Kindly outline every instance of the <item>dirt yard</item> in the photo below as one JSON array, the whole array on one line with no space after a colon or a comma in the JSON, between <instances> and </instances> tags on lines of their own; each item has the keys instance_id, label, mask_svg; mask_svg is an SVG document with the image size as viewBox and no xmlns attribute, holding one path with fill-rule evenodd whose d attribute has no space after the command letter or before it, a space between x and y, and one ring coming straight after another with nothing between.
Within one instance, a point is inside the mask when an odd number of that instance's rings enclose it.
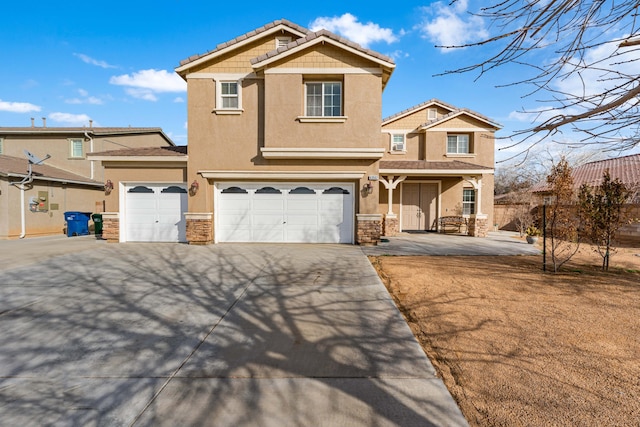
<instances>
[{"instance_id":1,"label":"dirt yard","mask_svg":"<svg viewBox=\"0 0 640 427\"><path fill-rule=\"evenodd\" d=\"M585 247L563 273L542 273L540 256L486 257L378 257L372 260L421 344L472 426L640 426L640 255L640 249L625 249L611 259L611 273L602 273L596 270L602 259Z\"/></svg>"}]
</instances>

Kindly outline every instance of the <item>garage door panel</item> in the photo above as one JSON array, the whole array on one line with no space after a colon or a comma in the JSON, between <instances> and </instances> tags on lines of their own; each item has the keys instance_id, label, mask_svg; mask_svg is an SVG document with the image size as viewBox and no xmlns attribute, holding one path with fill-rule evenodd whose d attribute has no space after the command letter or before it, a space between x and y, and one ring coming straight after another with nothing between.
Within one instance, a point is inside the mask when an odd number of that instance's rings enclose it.
<instances>
[{"instance_id":1,"label":"garage door panel","mask_svg":"<svg viewBox=\"0 0 640 427\"><path fill-rule=\"evenodd\" d=\"M186 242L186 223L183 214L187 209L187 192L183 185L149 184L133 186L127 189L125 201L125 213L126 219L125 240L133 242Z\"/></svg>"},{"instance_id":2,"label":"garage door panel","mask_svg":"<svg viewBox=\"0 0 640 427\"><path fill-rule=\"evenodd\" d=\"M350 184L296 183L221 183L216 186L217 191L216 208L216 241L241 242L306 242L353 243L353 199L349 189L354 187ZM239 224L232 230L230 224Z\"/></svg>"}]
</instances>

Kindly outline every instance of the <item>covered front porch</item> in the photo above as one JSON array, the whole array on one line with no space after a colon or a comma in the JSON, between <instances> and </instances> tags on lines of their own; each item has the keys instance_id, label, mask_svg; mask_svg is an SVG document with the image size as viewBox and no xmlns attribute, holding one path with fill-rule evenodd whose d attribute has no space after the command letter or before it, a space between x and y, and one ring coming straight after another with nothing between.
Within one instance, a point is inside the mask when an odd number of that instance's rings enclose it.
<instances>
[{"instance_id":1,"label":"covered front porch","mask_svg":"<svg viewBox=\"0 0 640 427\"><path fill-rule=\"evenodd\" d=\"M444 233L449 232L477 237L486 237L489 229L490 206L493 202L493 169L459 161L382 161L380 167L380 205L383 216L383 236L394 236L401 232L431 231Z\"/></svg>"}]
</instances>

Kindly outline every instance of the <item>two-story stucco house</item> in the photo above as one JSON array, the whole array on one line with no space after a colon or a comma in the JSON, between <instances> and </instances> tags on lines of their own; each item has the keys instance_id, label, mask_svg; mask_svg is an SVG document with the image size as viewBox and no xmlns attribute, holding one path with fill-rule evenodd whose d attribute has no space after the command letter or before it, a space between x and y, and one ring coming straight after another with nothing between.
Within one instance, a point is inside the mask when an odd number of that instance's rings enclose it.
<instances>
[{"instance_id":1,"label":"two-story stucco house","mask_svg":"<svg viewBox=\"0 0 640 427\"><path fill-rule=\"evenodd\" d=\"M125 162L130 153L103 159L107 176L119 185L108 199L104 233L113 241L158 241L157 224L162 223L157 207L163 203L161 188L183 188L182 201L172 201L175 211L186 202L183 223L176 222L178 240L196 244L227 242L314 242L375 244L383 233L390 235L402 230L436 230L432 223L440 216L466 213L472 233L481 234L493 201L493 133L499 126L479 114L434 100L381 121L382 93L395 67L392 59L324 30L313 32L286 20L278 20L224 43L209 52L183 60L175 71L188 82L188 151L159 164L151 152L144 174L135 172L145 161L140 155L127 171L110 166ZM165 169L172 177L159 184L148 177L161 176ZM180 162L187 163L183 181L179 172ZM134 229L138 227L149 228L143 237Z\"/></svg>"},{"instance_id":2,"label":"two-story stucco house","mask_svg":"<svg viewBox=\"0 0 640 427\"><path fill-rule=\"evenodd\" d=\"M33 119L30 127L0 127L0 240L62 233L65 228L65 211L100 212L104 210L105 196L105 183L104 168L98 160L88 160L88 154L98 151L117 150L123 148L157 146L173 147L174 143L159 128L101 127L49 127L44 120L42 126L36 126ZM30 165L25 150L44 162Z\"/></svg>"}]
</instances>

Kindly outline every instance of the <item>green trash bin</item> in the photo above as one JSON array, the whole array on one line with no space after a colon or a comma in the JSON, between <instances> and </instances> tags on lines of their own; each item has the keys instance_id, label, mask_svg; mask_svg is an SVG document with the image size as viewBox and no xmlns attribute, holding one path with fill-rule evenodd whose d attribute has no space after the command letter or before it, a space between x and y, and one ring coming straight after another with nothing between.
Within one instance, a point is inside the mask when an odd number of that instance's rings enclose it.
<instances>
[{"instance_id":1,"label":"green trash bin","mask_svg":"<svg viewBox=\"0 0 640 427\"><path fill-rule=\"evenodd\" d=\"M94 223L94 232L96 236L101 235L102 235L103 226L102 215L98 213L95 213L91 216Z\"/></svg>"}]
</instances>

